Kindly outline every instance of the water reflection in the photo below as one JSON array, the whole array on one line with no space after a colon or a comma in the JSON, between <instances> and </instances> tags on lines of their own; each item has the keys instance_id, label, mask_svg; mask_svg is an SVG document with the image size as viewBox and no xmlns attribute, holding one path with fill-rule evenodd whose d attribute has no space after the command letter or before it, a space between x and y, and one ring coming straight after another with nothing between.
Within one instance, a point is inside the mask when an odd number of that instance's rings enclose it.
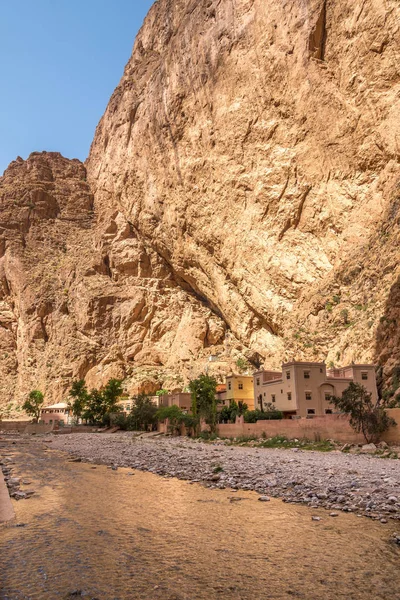
<instances>
[{"instance_id":1,"label":"water reflection","mask_svg":"<svg viewBox=\"0 0 400 600\"><path fill-rule=\"evenodd\" d=\"M391 529L345 513L332 520L324 510L319 513L323 521L312 522L310 509L286 504L276 500L260 504L255 493L224 490L212 491L198 485L125 469L113 471L104 467L68 462L60 453L43 450L37 443L13 451L17 463L13 474L29 478L38 495L15 504L18 526L13 522L0 529L1 600L74 598L78 595L99 600L156 599L275 599L298 598L308 600L330 599L385 600L399 597L398 549L388 544Z\"/></svg>"}]
</instances>

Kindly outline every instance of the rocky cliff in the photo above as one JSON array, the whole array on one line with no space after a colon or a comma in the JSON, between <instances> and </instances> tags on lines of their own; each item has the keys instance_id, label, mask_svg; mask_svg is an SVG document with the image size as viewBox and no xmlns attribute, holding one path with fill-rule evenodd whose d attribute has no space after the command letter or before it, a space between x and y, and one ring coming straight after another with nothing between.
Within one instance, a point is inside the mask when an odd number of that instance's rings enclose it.
<instances>
[{"instance_id":1,"label":"rocky cliff","mask_svg":"<svg viewBox=\"0 0 400 600\"><path fill-rule=\"evenodd\" d=\"M87 185L83 166L56 156L33 156L25 163L13 163L2 180L3 272L3 365L10 399L38 382L57 398L76 374L99 384L112 373L126 377L130 390L139 385L150 390L160 384L177 385L209 364L218 375L227 372L240 354L252 359L258 352L272 368L285 358L322 359L336 363L379 360L388 373L400 358L396 321L399 311L398 277L400 110L400 8L397 0L302 0L158 0L153 6L137 38L123 76L98 127L87 163ZM45 196L46 210L21 204L39 188ZM52 174L48 181L35 173L44 163ZM217 362L207 363L208 355L218 355Z\"/></svg>"}]
</instances>

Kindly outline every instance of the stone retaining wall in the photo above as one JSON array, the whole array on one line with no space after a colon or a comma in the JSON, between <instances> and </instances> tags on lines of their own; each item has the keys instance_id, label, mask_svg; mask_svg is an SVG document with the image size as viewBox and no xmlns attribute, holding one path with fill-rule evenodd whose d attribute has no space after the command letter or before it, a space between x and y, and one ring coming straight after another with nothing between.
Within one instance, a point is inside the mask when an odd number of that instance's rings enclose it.
<instances>
[{"instance_id":1,"label":"stone retaining wall","mask_svg":"<svg viewBox=\"0 0 400 600\"><path fill-rule=\"evenodd\" d=\"M264 432L267 437L273 437L279 435L283 435L290 439L299 438L304 438L312 440L325 439L333 439L340 442L349 443L365 443L364 437L360 434L356 434L349 424L349 418L345 415L327 415L310 419L303 418L290 420L262 421L252 424L243 422L243 418L239 418L235 424L220 424L218 427L218 434L222 437L255 436L261 437ZM390 409L386 412L398 423L381 438L388 443L400 443L400 409Z\"/></svg>"},{"instance_id":2,"label":"stone retaining wall","mask_svg":"<svg viewBox=\"0 0 400 600\"><path fill-rule=\"evenodd\" d=\"M4 431L6 432L13 431L24 432L26 426L30 424L30 421L0 421L0 431Z\"/></svg>"}]
</instances>

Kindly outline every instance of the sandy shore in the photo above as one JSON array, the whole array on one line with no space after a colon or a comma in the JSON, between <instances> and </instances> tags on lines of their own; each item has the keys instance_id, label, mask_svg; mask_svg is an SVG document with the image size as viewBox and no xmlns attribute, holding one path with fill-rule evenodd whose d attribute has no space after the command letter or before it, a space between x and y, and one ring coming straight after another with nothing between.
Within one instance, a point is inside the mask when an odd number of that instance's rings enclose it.
<instances>
[{"instance_id":1,"label":"sandy shore","mask_svg":"<svg viewBox=\"0 0 400 600\"><path fill-rule=\"evenodd\" d=\"M71 453L76 458L99 464L128 467L201 483L210 487L238 490L254 490L263 496L280 497L286 502L303 503L315 507L325 507L335 514L339 511L350 512L386 522L389 518L400 520L400 460L386 460L366 455L354 455L337 452L324 453L311 451L239 447L193 441L187 438L138 437L130 432L111 434L73 434L47 437L49 447Z\"/></svg>"}]
</instances>

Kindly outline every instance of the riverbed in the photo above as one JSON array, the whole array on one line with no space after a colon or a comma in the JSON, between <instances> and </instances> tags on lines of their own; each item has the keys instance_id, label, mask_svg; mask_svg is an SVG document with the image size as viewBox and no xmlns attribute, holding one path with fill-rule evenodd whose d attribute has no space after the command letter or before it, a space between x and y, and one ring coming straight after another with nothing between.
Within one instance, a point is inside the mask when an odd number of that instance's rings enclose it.
<instances>
[{"instance_id":1,"label":"riverbed","mask_svg":"<svg viewBox=\"0 0 400 600\"><path fill-rule=\"evenodd\" d=\"M26 438L0 441L0 453L11 461L13 477L21 477L21 488L36 491L29 499L14 501L16 519L0 527L0 599L5 600L48 600L83 597L100 600L157 599L177 600L212 599L234 599L375 600L396 599L400 597L399 548L390 539L396 528L395 522L385 525L342 512L333 519L326 510L288 504L273 498L268 502L259 502L256 492L227 489L210 489L198 484L127 468L110 469L106 466L72 462L65 453ZM318 515L321 521L311 520Z\"/></svg>"}]
</instances>

